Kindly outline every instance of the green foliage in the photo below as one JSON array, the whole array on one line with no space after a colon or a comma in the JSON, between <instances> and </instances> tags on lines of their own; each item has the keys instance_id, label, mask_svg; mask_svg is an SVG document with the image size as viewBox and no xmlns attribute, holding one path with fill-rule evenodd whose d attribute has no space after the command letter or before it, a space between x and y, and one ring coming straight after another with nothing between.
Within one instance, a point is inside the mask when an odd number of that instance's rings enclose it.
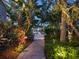
<instances>
[{"instance_id":1,"label":"green foliage","mask_svg":"<svg viewBox=\"0 0 79 59\"><path fill-rule=\"evenodd\" d=\"M54 14L60 12L58 11L62 11L61 10L59 5L54 5L52 11L55 11L53 12Z\"/></svg>"},{"instance_id":2,"label":"green foliage","mask_svg":"<svg viewBox=\"0 0 79 59\"><path fill-rule=\"evenodd\" d=\"M55 21L58 22L60 21L61 17L61 10L59 5L55 5L54 7L53 5L52 14L52 19L55 23Z\"/></svg>"},{"instance_id":3,"label":"green foliage","mask_svg":"<svg viewBox=\"0 0 79 59\"><path fill-rule=\"evenodd\" d=\"M17 33L14 32L10 30L9 32L9 30L5 32L7 33L3 34L5 35L3 36L9 39L16 40L17 38Z\"/></svg>"},{"instance_id":4,"label":"green foliage","mask_svg":"<svg viewBox=\"0 0 79 59\"><path fill-rule=\"evenodd\" d=\"M73 7L72 5L72 9L71 7L69 11L71 17L73 18L71 19L79 19L79 11L78 13L79 9L78 7L74 5Z\"/></svg>"},{"instance_id":5,"label":"green foliage","mask_svg":"<svg viewBox=\"0 0 79 59\"><path fill-rule=\"evenodd\" d=\"M7 38L8 40L7 41L12 45L16 43L17 42L18 44L17 39L18 39L16 31L15 33L14 30L15 29L18 27L10 26L12 27L7 27L7 29L4 33L3 31L4 35L3 33L3 38ZM6 26L7 26L7 25L6 24ZM9 25L8 24L8 26L9 26Z\"/></svg>"},{"instance_id":6,"label":"green foliage","mask_svg":"<svg viewBox=\"0 0 79 59\"><path fill-rule=\"evenodd\" d=\"M57 38L53 38L55 37L48 35L50 36L46 36L46 43L45 48L47 55L48 59L78 59L79 57L79 47L77 46L78 47L74 46L73 47L73 43L71 46L68 42L68 44L61 44Z\"/></svg>"},{"instance_id":7,"label":"green foliage","mask_svg":"<svg viewBox=\"0 0 79 59\"><path fill-rule=\"evenodd\" d=\"M55 51L54 58L57 59L77 59L78 55L77 53L79 53L79 51L76 47L66 46L60 45L56 45L56 47L54 47L54 53Z\"/></svg>"},{"instance_id":8,"label":"green foliage","mask_svg":"<svg viewBox=\"0 0 79 59\"><path fill-rule=\"evenodd\" d=\"M61 46L56 46L58 47L54 48L55 54L55 59L65 59L67 57L67 53L65 48Z\"/></svg>"}]
</instances>

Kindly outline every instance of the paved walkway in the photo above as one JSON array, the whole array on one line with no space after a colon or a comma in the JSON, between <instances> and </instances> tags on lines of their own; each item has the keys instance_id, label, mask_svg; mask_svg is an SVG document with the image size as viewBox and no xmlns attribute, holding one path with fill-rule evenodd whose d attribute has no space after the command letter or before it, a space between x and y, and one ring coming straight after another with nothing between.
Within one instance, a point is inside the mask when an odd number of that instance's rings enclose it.
<instances>
[{"instance_id":1,"label":"paved walkway","mask_svg":"<svg viewBox=\"0 0 79 59\"><path fill-rule=\"evenodd\" d=\"M44 40L36 40L28 47L19 55L17 59L45 59L44 50L44 44L45 44Z\"/></svg>"}]
</instances>

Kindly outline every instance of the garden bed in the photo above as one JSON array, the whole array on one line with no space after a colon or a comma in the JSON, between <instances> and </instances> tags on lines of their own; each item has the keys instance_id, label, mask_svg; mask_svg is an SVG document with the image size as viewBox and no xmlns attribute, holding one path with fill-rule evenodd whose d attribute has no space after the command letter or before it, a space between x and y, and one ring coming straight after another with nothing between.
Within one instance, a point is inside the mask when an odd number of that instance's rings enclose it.
<instances>
[{"instance_id":1,"label":"garden bed","mask_svg":"<svg viewBox=\"0 0 79 59\"><path fill-rule=\"evenodd\" d=\"M26 44L25 44L24 48L19 51L18 52L16 48L19 47L17 45L4 49L6 50L1 50L0 53L0 59L16 59L17 57L24 49L25 48L31 44L33 42L30 40L26 40Z\"/></svg>"}]
</instances>

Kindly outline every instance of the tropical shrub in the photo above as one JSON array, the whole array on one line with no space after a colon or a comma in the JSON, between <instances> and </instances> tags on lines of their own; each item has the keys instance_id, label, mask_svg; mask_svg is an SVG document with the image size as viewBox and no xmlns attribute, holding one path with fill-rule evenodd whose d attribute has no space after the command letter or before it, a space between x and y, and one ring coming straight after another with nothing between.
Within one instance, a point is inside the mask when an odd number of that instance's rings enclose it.
<instances>
[{"instance_id":1,"label":"tropical shrub","mask_svg":"<svg viewBox=\"0 0 79 59\"><path fill-rule=\"evenodd\" d=\"M71 41L71 43L67 43L66 45L66 43L64 44L60 43L57 38L52 37L51 38L49 34L47 37L46 35L46 40L45 41L46 43L45 48L46 54L48 59L78 59L79 57L79 46L77 45L76 47L76 45L78 42L73 44ZM75 46L73 45L75 44Z\"/></svg>"}]
</instances>

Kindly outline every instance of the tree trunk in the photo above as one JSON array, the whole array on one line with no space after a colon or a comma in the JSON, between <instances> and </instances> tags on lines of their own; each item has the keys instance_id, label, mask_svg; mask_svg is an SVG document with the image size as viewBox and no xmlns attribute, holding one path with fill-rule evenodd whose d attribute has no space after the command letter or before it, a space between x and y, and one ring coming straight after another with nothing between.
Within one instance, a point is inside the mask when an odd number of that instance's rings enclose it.
<instances>
[{"instance_id":1,"label":"tree trunk","mask_svg":"<svg viewBox=\"0 0 79 59\"><path fill-rule=\"evenodd\" d=\"M65 15L62 11L61 20L60 31L61 31L60 36L60 42L64 43L65 42L66 30L66 26L65 19Z\"/></svg>"},{"instance_id":2,"label":"tree trunk","mask_svg":"<svg viewBox=\"0 0 79 59\"><path fill-rule=\"evenodd\" d=\"M21 28L22 24L22 20L21 13L17 13L19 14L17 15L18 19L17 18L18 22L18 24Z\"/></svg>"},{"instance_id":3,"label":"tree trunk","mask_svg":"<svg viewBox=\"0 0 79 59\"><path fill-rule=\"evenodd\" d=\"M60 30L61 31L60 34L60 42L64 43L66 38L65 39L66 35L66 21L65 23L66 16L63 11L65 10L62 9L61 17L61 21ZM60 0L59 2L62 6L62 8L65 8L66 7L65 2L67 1L63 0Z\"/></svg>"},{"instance_id":4,"label":"tree trunk","mask_svg":"<svg viewBox=\"0 0 79 59\"><path fill-rule=\"evenodd\" d=\"M79 39L79 33L75 26L72 24L71 23L71 27Z\"/></svg>"},{"instance_id":5,"label":"tree trunk","mask_svg":"<svg viewBox=\"0 0 79 59\"><path fill-rule=\"evenodd\" d=\"M25 34L27 34L30 28L31 22L31 18L29 17L28 16L26 20L27 26L27 28L25 32L27 33Z\"/></svg>"}]
</instances>

